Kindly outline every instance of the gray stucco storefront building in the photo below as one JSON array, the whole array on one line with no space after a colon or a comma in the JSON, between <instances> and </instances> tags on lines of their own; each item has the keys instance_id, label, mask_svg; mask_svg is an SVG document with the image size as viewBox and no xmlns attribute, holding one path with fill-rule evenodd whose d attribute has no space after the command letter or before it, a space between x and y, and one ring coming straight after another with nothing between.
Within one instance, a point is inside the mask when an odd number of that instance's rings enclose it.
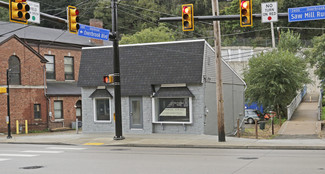
<instances>
[{"instance_id":1,"label":"gray stucco storefront building","mask_svg":"<svg viewBox=\"0 0 325 174\"><path fill-rule=\"evenodd\" d=\"M148 134L156 133L175 134L206 134L217 135L216 85L215 62L214 50L211 47L205 40L193 40L189 41L183 41L125 45L120 46L121 81L122 107L122 119L123 133ZM102 47L97 47L83 48L79 76L78 86L82 87L82 93L83 133L114 132L115 128L113 115L115 110L114 105L114 87L103 83L103 75L113 74L113 49L110 45ZM222 68L224 101L225 113L225 130L227 134L232 133L236 127L236 122L237 118L242 119L244 111L244 93L245 83L223 60Z\"/></svg>"}]
</instances>

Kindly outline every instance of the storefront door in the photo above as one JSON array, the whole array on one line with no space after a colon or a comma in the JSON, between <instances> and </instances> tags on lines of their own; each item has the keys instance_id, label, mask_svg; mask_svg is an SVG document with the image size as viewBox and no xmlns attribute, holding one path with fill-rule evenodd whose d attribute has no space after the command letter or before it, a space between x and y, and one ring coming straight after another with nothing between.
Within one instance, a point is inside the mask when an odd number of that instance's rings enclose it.
<instances>
[{"instance_id":1,"label":"storefront door","mask_svg":"<svg viewBox=\"0 0 325 174\"><path fill-rule=\"evenodd\" d=\"M140 97L131 97L130 100L130 128L142 129L143 127L143 123L142 106L142 98Z\"/></svg>"}]
</instances>

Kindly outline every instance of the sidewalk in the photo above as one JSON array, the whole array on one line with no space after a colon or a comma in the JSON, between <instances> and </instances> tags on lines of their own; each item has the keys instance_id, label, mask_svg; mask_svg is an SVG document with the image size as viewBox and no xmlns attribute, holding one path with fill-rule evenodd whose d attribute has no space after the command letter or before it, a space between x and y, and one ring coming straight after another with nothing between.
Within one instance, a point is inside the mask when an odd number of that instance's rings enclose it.
<instances>
[{"instance_id":1,"label":"sidewalk","mask_svg":"<svg viewBox=\"0 0 325 174\"><path fill-rule=\"evenodd\" d=\"M113 133L99 134L84 134L80 133L78 134L74 131L68 131L66 132L57 132L33 134L12 135L13 139L7 139L7 135L0 135L0 143L30 144L40 144L63 145L91 145L114 146L141 147L155 147L178 148L213 148L236 149L281 149L304 150L325 150L325 139L273 139L269 140L240 138L234 137L226 137L226 142L218 142L218 137L210 135L188 135L154 134L144 135L124 134L125 140L113 140L114 135Z\"/></svg>"}]
</instances>

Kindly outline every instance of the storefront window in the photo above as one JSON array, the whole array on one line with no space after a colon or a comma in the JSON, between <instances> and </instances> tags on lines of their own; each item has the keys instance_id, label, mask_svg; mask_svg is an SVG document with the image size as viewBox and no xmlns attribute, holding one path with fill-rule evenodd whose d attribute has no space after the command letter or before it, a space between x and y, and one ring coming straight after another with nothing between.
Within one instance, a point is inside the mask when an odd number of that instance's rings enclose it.
<instances>
[{"instance_id":1,"label":"storefront window","mask_svg":"<svg viewBox=\"0 0 325 174\"><path fill-rule=\"evenodd\" d=\"M188 98L159 98L155 101L157 101L156 105L157 109L156 118L155 120L159 122L190 122L190 99Z\"/></svg>"}]
</instances>

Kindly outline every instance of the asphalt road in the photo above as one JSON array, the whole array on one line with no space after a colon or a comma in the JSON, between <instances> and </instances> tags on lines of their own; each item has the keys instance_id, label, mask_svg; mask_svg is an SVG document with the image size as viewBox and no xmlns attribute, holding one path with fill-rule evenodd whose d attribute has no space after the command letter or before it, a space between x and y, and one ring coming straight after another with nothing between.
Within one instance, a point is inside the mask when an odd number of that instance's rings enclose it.
<instances>
[{"instance_id":1,"label":"asphalt road","mask_svg":"<svg viewBox=\"0 0 325 174\"><path fill-rule=\"evenodd\" d=\"M45 174L97 174L101 173L114 174L123 174L127 173L134 174L183 174L206 174L211 173L226 174L230 173L243 174L251 174L286 173L303 174L310 173L314 174L321 173L325 173L325 151L317 151L307 150L303 151L289 150L267 150L213 149L167 148L141 148L119 147L97 146L69 146L47 145L4 144L0 144L0 174L16 174L20 173Z\"/></svg>"}]
</instances>

